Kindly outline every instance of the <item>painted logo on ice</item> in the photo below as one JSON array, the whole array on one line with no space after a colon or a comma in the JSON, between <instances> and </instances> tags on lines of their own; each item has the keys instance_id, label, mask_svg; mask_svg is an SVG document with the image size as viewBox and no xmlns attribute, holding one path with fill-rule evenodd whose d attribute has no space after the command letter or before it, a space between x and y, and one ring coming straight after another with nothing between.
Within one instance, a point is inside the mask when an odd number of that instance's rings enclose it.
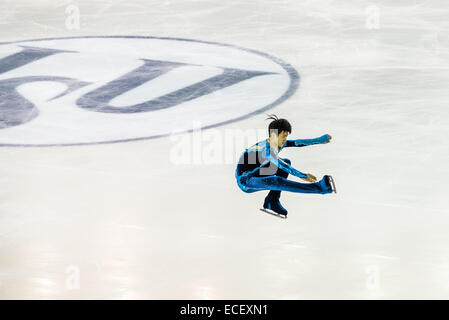
<instances>
[{"instance_id":1,"label":"painted logo on ice","mask_svg":"<svg viewBox=\"0 0 449 320\"><path fill-rule=\"evenodd\" d=\"M291 66L267 54L223 44L181 39L146 37L79 37L71 38L43 39L0 44L0 145L42 146L49 145L70 145L115 142L161 137L171 133L191 130L193 122L201 123L204 129L239 120L264 111L280 103L293 94L298 85L298 74Z\"/></svg>"}]
</instances>

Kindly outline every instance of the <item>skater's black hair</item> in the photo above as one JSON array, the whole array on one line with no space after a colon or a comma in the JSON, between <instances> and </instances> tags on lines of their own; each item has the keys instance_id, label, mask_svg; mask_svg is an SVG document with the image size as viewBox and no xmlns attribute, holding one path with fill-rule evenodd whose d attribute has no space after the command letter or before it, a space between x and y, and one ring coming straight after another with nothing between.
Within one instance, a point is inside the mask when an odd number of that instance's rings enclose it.
<instances>
[{"instance_id":1,"label":"skater's black hair","mask_svg":"<svg viewBox=\"0 0 449 320\"><path fill-rule=\"evenodd\" d=\"M279 119L276 115L272 114L267 114L269 117L265 120L269 120L270 119L274 121L271 121L268 127L268 134L270 137L272 132L276 133L276 135L280 134L282 131L286 131L290 133L291 133L292 129L291 125L288 120L284 119Z\"/></svg>"}]
</instances>

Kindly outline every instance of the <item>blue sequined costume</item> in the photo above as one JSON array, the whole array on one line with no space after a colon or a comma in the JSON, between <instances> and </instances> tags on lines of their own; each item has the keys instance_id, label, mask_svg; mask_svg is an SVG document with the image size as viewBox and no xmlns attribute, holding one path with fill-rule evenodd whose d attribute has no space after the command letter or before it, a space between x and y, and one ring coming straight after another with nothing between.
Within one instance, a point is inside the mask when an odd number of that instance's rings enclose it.
<instances>
[{"instance_id":1,"label":"blue sequined costume","mask_svg":"<svg viewBox=\"0 0 449 320\"><path fill-rule=\"evenodd\" d=\"M241 156L235 172L237 183L241 190L248 193L265 190L271 190L265 201L264 208L270 202L276 202L279 204L280 191L287 191L301 193L316 193L323 194L332 193L332 188L326 176L318 182L312 183L302 183L286 179L291 174L300 178L306 178L307 175L293 168L289 159L279 158L276 153L269 145L268 138L248 148ZM284 147L300 147L324 143L329 141L330 137L326 134L318 138L312 139L307 139L287 140L283 146L279 148L278 154Z\"/></svg>"}]
</instances>

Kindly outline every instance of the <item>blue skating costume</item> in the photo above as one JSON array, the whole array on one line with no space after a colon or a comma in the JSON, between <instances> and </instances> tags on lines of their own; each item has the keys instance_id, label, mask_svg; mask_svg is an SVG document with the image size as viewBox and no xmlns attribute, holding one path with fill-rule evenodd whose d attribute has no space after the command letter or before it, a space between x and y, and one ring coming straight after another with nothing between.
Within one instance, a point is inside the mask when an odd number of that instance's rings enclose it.
<instances>
[{"instance_id":1,"label":"blue skating costume","mask_svg":"<svg viewBox=\"0 0 449 320\"><path fill-rule=\"evenodd\" d=\"M324 176L320 181L313 183L302 183L286 179L291 174L300 178L306 178L307 175L297 170L291 166L291 160L284 158L279 158L275 150L271 149L268 139L261 141L247 149L240 157L235 173L237 183L241 190L248 193L265 190L271 190L265 200L264 207L285 215L288 213L280 204L279 201L281 191L287 191L301 193L314 193L325 194L333 192L331 184L329 180L329 176ZM307 139L287 140L283 146L279 146L278 154L284 147L301 147L329 142L329 135L326 134L318 138L312 139Z\"/></svg>"}]
</instances>

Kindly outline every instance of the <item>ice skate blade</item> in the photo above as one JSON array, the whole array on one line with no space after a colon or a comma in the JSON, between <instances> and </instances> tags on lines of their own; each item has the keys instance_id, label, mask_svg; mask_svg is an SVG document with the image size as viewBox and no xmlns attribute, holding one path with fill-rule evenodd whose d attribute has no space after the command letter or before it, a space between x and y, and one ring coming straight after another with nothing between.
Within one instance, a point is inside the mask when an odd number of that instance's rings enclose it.
<instances>
[{"instance_id":1,"label":"ice skate blade","mask_svg":"<svg viewBox=\"0 0 449 320\"><path fill-rule=\"evenodd\" d=\"M267 213L277 217L281 219L287 219L287 216L285 215L278 214L274 212L267 209L261 208L260 210Z\"/></svg>"},{"instance_id":2,"label":"ice skate blade","mask_svg":"<svg viewBox=\"0 0 449 320\"><path fill-rule=\"evenodd\" d=\"M337 192L335 184L333 177L329 175L328 178L329 176L329 181L331 185L332 189L334 193L338 193Z\"/></svg>"}]
</instances>

